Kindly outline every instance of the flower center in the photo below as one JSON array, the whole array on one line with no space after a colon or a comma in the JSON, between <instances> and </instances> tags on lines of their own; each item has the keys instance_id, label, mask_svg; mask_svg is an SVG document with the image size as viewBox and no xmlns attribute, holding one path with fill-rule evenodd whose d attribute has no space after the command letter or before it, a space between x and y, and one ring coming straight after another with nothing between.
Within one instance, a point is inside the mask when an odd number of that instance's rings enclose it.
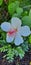
<instances>
[{"instance_id":1,"label":"flower center","mask_svg":"<svg viewBox=\"0 0 31 65\"><path fill-rule=\"evenodd\" d=\"M8 35L12 35L17 32L17 29L12 29L14 30L10 30L8 33Z\"/></svg>"}]
</instances>

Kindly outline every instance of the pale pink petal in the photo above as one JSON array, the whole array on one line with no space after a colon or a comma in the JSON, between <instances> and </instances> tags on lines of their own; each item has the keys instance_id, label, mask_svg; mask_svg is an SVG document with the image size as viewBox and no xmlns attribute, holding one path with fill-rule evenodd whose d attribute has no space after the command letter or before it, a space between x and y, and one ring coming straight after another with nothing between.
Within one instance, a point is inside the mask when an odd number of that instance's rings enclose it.
<instances>
[{"instance_id":1,"label":"pale pink petal","mask_svg":"<svg viewBox=\"0 0 31 65\"><path fill-rule=\"evenodd\" d=\"M16 44L17 46L23 43L24 42L22 37L18 34L15 36L14 44L15 42L15 46Z\"/></svg>"},{"instance_id":2,"label":"pale pink petal","mask_svg":"<svg viewBox=\"0 0 31 65\"><path fill-rule=\"evenodd\" d=\"M1 25L1 29L6 32L8 32L11 28L11 24L8 22L3 22Z\"/></svg>"},{"instance_id":3,"label":"pale pink petal","mask_svg":"<svg viewBox=\"0 0 31 65\"><path fill-rule=\"evenodd\" d=\"M10 35L7 33L6 37L6 41L9 43L13 42L15 35L14 33L14 35Z\"/></svg>"},{"instance_id":4,"label":"pale pink petal","mask_svg":"<svg viewBox=\"0 0 31 65\"><path fill-rule=\"evenodd\" d=\"M20 26L22 25L20 24L22 24L20 19L16 17L14 17L11 19L11 23L14 28L16 28Z\"/></svg>"},{"instance_id":5,"label":"pale pink petal","mask_svg":"<svg viewBox=\"0 0 31 65\"><path fill-rule=\"evenodd\" d=\"M30 34L30 30L29 26L22 26L20 32L21 35L24 36L29 36Z\"/></svg>"}]
</instances>

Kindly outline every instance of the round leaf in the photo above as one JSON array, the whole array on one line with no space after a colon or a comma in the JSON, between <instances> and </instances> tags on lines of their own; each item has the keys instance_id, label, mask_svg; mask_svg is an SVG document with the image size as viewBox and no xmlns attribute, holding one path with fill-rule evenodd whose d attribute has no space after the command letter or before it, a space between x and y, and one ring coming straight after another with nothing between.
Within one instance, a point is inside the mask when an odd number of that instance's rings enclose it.
<instances>
[{"instance_id":1,"label":"round leaf","mask_svg":"<svg viewBox=\"0 0 31 65\"><path fill-rule=\"evenodd\" d=\"M27 26L31 27L31 17L29 16L24 16L22 19L23 25L29 25Z\"/></svg>"},{"instance_id":2,"label":"round leaf","mask_svg":"<svg viewBox=\"0 0 31 65\"><path fill-rule=\"evenodd\" d=\"M8 5L8 11L10 14L10 15L14 14L15 10L16 6L15 8L15 3L12 3Z\"/></svg>"},{"instance_id":3,"label":"round leaf","mask_svg":"<svg viewBox=\"0 0 31 65\"><path fill-rule=\"evenodd\" d=\"M18 15L21 15L23 11L23 9L19 7L17 7L16 11Z\"/></svg>"}]
</instances>

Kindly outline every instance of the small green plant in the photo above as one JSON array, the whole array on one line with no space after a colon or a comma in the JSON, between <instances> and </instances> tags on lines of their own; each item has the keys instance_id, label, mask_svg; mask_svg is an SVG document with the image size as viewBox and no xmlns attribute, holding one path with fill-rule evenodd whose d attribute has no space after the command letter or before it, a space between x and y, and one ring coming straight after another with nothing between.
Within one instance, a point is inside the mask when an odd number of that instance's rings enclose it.
<instances>
[{"instance_id":1,"label":"small green plant","mask_svg":"<svg viewBox=\"0 0 31 65\"><path fill-rule=\"evenodd\" d=\"M10 15L13 15L15 13L19 16L21 16L22 11L23 13L23 8L20 7L20 2L18 1L16 1L12 3L9 3L8 8L8 13L9 11Z\"/></svg>"},{"instance_id":2,"label":"small green plant","mask_svg":"<svg viewBox=\"0 0 31 65\"><path fill-rule=\"evenodd\" d=\"M16 1L12 3L9 3L8 8L8 12L11 14L9 15L13 15L15 13L16 9L19 5L19 1Z\"/></svg>"}]
</instances>

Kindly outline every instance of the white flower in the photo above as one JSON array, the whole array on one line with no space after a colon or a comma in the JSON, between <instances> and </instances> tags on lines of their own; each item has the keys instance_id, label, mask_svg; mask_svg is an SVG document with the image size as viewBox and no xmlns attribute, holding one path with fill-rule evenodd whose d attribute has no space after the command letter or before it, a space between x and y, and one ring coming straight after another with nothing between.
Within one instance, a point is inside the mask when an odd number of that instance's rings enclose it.
<instances>
[{"instance_id":1,"label":"white flower","mask_svg":"<svg viewBox=\"0 0 31 65\"><path fill-rule=\"evenodd\" d=\"M27 26L21 26L22 23L20 19L16 17L14 17L11 19L11 23L7 22L3 22L1 25L1 29L6 32L7 32L6 39L7 42L10 43L14 40L15 45L19 45L24 42L23 37L21 36L26 36L30 35L30 28Z\"/></svg>"}]
</instances>

